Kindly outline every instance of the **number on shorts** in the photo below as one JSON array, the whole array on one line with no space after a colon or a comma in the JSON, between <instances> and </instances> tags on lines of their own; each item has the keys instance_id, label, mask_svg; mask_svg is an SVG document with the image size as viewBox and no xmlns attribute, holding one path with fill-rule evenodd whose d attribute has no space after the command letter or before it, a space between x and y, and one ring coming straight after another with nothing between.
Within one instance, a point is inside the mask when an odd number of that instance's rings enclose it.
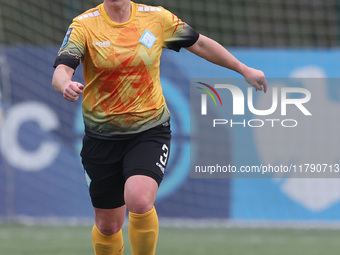
<instances>
[{"instance_id":1,"label":"number on shorts","mask_svg":"<svg viewBox=\"0 0 340 255\"><path fill-rule=\"evenodd\" d=\"M168 146L165 144L163 144L162 149L164 153L160 156L160 162L165 168L168 159L169 151Z\"/></svg>"}]
</instances>

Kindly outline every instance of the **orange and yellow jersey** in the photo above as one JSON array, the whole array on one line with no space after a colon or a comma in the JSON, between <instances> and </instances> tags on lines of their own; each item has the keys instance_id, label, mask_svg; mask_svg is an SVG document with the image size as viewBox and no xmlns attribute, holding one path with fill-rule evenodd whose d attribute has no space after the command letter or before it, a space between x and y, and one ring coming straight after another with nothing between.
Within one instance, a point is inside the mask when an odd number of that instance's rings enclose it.
<instances>
[{"instance_id":1,"label":"orange and yellow jersey","mask_svg":"<svg viewBox=\"0 0 340 255\"><path fill-rule=\"evenodd\" d=\"M82 107L86 133L91 136L110 139L121 135L138 133L161 124L169 119L170 114L166 105L160 82L160 59L163 47L178 51L183 47L188 47L194 44L200 36L193 29L170 12L161 7L148 6L131 2L132 10L130 19L124 23L116 23L109 18L102 4L85 12L74 19L68 30L54 65L65 64L75 69L81 60L83 65L85 85Z\"/></svg>"}]
</instances>

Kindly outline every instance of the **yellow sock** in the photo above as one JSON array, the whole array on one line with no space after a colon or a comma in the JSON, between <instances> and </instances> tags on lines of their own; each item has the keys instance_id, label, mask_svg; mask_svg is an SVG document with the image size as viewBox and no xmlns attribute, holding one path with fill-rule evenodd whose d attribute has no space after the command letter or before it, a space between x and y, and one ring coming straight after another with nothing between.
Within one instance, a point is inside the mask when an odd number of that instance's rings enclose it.
<instances>
[{"instance_id":1,"label":"yellow sock","mask_svg":"<svg viewBox=\"0 0 340 255\"><path fill-rule=\"evenodd\" d=\"M158 218L155 208L153 207L151 210L143 214L129 213L129 234L131 249L133 255L154 255L156 250L156 246L157 242L159 229Z\"/></svg>"},{"instance_id":2,"label":"yellow sock","mask_svg":"<svg viewBox=\"0 0 340 255\"><path fill-rule=\"evenodd\" d=\"M92 230L92 240L95 253L95 255L122 255L124 250L122 231L122 230L113 235L108 236L101 233L97 227L95 224Z\"/></svg>"}]
</instances>

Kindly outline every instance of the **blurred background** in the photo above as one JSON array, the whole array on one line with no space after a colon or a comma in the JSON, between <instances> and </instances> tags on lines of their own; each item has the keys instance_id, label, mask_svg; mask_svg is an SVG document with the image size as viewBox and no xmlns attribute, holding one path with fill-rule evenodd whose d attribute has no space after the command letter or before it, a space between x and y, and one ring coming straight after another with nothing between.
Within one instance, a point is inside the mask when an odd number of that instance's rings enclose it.
<instances>
[{"instance_id":1,"label":"blurred background","mask_svg":"<svg viewBox=\"0 0 340 255\"><path fill-rule=\"evenodd\" d=\"M51 87L54 60L72 19L86 10L100 4L101 0L14 0L8 1L0 0L0 253L9 254L58 254L58 248L73 239L68 249L77 243L72 237L83 232L82 227L88 230L93 221L93 214L79 154L83 132L81 112L81 102L69 103ZM287 244L292 254L324 254L326 248L329 254L336 254L340 248L336 240L340 225L340 183L338 179L318 180L235 179L200 179L190 178L190 98L189 87L191 78L240 78L238 74L213 65L183 50L179 53L165 50L162 57L161 72L162 85L172 116L173 139L171 157L165 178L160 188L156 204L162 227L165 233L159 248L162 254L174 254L177 246L187 253L203 254L212 248L218 254L226 254L224 244L234 246L229 248L231 254L286 254ZM244 63L255 68L263 70L268 78L291 78L296 77L339 78L340 50L340 0L334 0L172 0L145 0L136 2L152 5L160 5L173 12L199 32L218 41ZM225 133L229 149L225 152L227 161L239 163L242 159L254 154L259 161L268 148L257 140L257 132L237 133L230 131ZM340 85L326 86L324 92L326 110L337 110L340 105ZM82 240L90 247L90 236L80 236L79 246L70 251L65 250L59 254L91 254L91 248L84 249ZM339 133L335 132L326 150L338 152ZM41 237L28 253L25 241L32 245L31 234L38 231ZM40 241L47 237L53 240L39 253ZM80 65L75 74L75 79L83 83L82 68ZM20 237L24 245L13 248L10 241ZM306 150L303 141L290 144L295 148ZM72 233L62 240L51 233ZM339 157L336 153L328 162L339 163ZM321 131L314 129L307 133L312 136ZM297 157L291 154L291 162L300 162ZM64 228L63 226L79 226L77 230ZM272 154L273 158L280 160L280 155ZM197 243L204 243L204 247L196 247ZM59 240L60 246L52 245Z\"/></svg>"}]
</instances>

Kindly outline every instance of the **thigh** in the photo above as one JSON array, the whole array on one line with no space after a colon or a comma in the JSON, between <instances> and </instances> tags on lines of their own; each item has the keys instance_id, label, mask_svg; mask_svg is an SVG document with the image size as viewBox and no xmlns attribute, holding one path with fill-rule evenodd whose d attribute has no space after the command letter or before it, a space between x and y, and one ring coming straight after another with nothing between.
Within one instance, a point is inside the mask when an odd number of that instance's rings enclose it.
<instances>
[{"instance_id":1,"label":"thigh","mask_svg":"<svg viewBox=\"0 0 340 255\"><path fill-rule=\"evenodd\" d=\"M124 190L125 180L121 168L122 168L120 164L102 165L83 163L86 177L88 184L92 205L96 208L105 209L112 209L117 208L125 204L124 199Z\"/></svg>"},{"instance_id":2,"label":"thigh","mask_svg":"<svg viewBox=\"0 0 340 255\"><path fill-rule=\"evenodd\" d=\"M121 148L124 144L120 141L111 141L96 139L85 136L83 140L83 146L81 154L82 158L82 163L84 168L92 203L95 208L108 209L112 209L117 208L125 204L124 201L124 188L125 180L123 174L122 159L121 154L122 150Z\"/></svg>"},{"instance_id":3,"label":"thigh","mask_svg":"<svg viewBox=\"0 0 340 255\"><path fill-rule=\"evenodd\" d=\"M132 176L137 175L144 175L153 178L159 185L163 178L165 172L169 157L170 153L170 149L171 131L169 125L165 126L161 125L161 126L156 127L142 133L132 140L131 140L127 151L124 156L123 163L123 172L125 180Z\"/></svg>"}]
</instances>

